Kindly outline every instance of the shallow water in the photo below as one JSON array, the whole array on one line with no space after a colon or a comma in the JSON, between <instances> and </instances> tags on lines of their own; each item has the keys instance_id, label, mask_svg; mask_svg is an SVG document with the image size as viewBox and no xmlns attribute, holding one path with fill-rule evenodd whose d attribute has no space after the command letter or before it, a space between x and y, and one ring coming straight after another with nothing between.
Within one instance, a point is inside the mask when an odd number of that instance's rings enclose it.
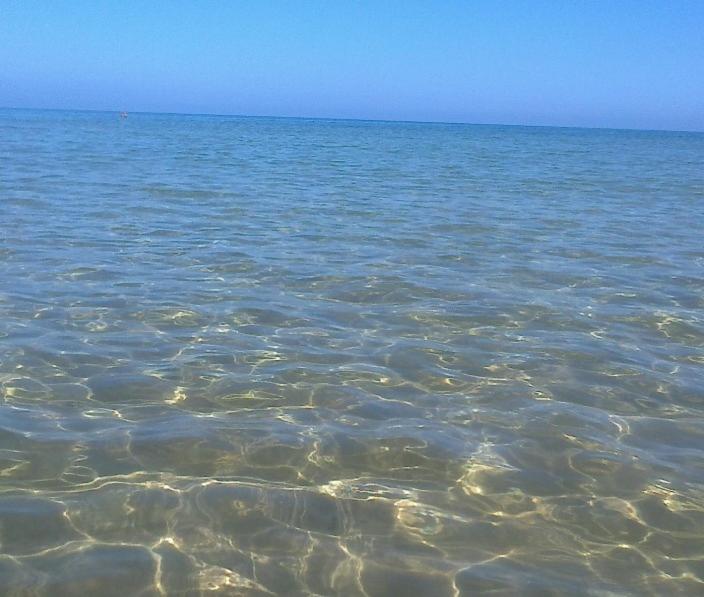
<instances>
[{"instance_id":1,"label":"shallow water","mask_svg":"<svg viewBox=\"0 0 704 597\"><path fill-rule=\"evenodd\" d=\"M469 595L484 591L493 594L684 595L704 593L704 134L164 115L0 111L0 551L0 593L23 595Z\"/></svg>"}]
</instances>

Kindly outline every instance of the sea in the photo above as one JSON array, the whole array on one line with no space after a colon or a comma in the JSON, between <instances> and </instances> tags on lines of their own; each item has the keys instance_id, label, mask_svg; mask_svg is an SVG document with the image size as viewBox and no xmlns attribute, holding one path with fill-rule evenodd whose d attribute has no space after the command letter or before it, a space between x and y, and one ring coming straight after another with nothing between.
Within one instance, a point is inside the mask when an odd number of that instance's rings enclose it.
<instances>
[{"instance_id":1,"label":"sea","mask_svg":"<svg viewBox=\"0 0 704 597\"><path fill-rule=\"evenodd\" d=\"M0 594L21 596L296 595L394 596L537 595L704 595L704 133L161 114L3 110L0 116Z\"/></svg>"}]
</instances>

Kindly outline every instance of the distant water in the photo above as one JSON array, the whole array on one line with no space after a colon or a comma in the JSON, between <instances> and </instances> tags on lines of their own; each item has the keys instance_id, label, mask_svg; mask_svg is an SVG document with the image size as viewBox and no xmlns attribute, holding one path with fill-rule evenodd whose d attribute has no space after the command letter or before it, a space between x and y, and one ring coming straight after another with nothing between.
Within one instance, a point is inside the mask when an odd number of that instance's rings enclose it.
<instances>
[{"instance_id":1,"label":"distant water","mask_svg":"<svg viewBox=\"0 0 704 597\"><path fill-rule=\"evenodd\" d=\"M0 595L270 595L449 596L460 595L704 595L704 134L164 115L14 111L0 111Z\"/></svg>"}]
</instances>

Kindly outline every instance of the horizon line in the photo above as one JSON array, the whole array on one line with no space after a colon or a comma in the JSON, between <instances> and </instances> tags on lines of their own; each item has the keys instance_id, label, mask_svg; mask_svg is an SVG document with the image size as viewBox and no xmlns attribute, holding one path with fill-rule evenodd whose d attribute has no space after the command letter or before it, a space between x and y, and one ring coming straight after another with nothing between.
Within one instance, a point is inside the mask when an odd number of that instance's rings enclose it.
<instances>
[{"instance_id":1,"label":"horizon line","mask_svg":"<svg viewBox=\"0 0 704 597\"><path fill-rule=\"evenodd\" d=\"M0 110L71 112L81 112L111 114L119 114L123 112L131 114L177 116L196 116L230 118L313 120L380 123L453 125L466 126L486 126L507 127L571 129L617 131L704 134L704 129L677 129L621 127L574 125L531 124L501 123L489 123L462 121L423 120L341 117L307 116L244 114L209 112L166 112L138 110L133 111L118 109L59 108L46 108L7 106L0 106Z\"/></svg>"}]
</instances>

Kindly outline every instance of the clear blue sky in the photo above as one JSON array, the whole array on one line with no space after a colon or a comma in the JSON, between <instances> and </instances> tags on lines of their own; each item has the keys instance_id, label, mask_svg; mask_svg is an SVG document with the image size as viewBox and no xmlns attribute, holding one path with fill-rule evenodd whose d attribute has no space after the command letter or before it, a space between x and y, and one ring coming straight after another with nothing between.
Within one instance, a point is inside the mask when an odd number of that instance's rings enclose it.
<instances>
[{"instance_id":1,"label":"clear blue sky","mask_svg":"<svg viewBox=\"0 0 704 597\"><path fill-rule=\"evenodd\" d=\"M515 0L375 1L99 0L0 0L0 106L113 110L450 121L704 130L704 0Z\"/></svg>"}]
</instances>

